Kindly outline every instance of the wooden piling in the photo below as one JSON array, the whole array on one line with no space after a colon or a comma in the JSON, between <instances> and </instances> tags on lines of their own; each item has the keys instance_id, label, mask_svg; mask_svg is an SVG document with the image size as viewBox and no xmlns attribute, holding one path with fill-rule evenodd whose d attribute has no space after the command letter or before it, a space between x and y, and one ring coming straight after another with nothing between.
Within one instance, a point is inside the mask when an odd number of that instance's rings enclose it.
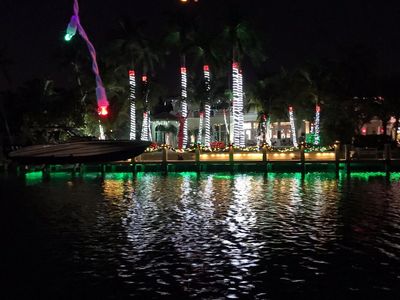
<instances>
[{"instance_id":1,"label":"wooden piling","mask_svg":"<svg viewBox=\"0 0 400 300\"><path fill-rule=\"evenodd\" d=\"M229 158L230 168L231 172L234 172L234 149L232 144L230 144L229 147Z\"/></svg>"},{"instance_id":2,"label":"wooden piling","mask_svg":"<svg viewBox=\"0 0 400 300\"><path fill-rule=\"evenodd\" d=\"M305 166L305 144L306 143L302 142L300 144L300 155L301 169L301 173L304 175L306 171Z\"/></svg>"},{"instance_id":3,"label":"wooden piling","mask_svg":"<svg viewBox=\"0 0 400 300\"><path fill-rule=\"evenodd\" d=\"M335 141L334 145L335 157L335 168L336 176L340 175L339 174L339 168L340 152L340 141Z\"/></svg>"},{"instance_id":4,"label":"wooden piling","mask_svg":"<svg viewBox=\"0 0 400 300\"><path fill-rule=\"evenodd\" d=\"M346 170L347 174L350 174L351 170L351 160L350 153L351 145L347 144L345 144L344 147L345 154ZM336 157L336 152L335 155Z\"/></svg>"},{"instance_id":5,"label":"wooden piling","mask_svg":"<svg viewBox=\"0 0 400 300\"><path fill-rule=\"evenodd\" d=\"M169 173L168 172L168 153L167 149L168 150L166 146L165 145L162 149L162 169L165 174Z\"/></svg>"},{"instance_id":6,"label":"wooden piling","mask_svg":"<svg viewBox=\"0 0 400 300\"><path fill-rule=\"evenodd\" d=\"M391 145L389 144L385 144L384 147L384 157L385 171L387 175L390 175L391 169Z\"/></svg>"}]
</instances>

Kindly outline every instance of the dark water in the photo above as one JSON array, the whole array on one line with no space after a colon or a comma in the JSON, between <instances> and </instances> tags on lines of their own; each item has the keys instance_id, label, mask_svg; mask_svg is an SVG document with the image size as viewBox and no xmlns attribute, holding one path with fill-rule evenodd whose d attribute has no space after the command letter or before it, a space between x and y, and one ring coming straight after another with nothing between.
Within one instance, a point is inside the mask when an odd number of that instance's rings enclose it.
<instances>
[{"instance_id":1,"label":"dark water","mask_svg":"<svg viewBox=\"0 0 400 300\"><path fill-rule=\"evenodd\" d=\"M134 177L130 174L117 173L104 175L92 174L74 178L67 174L52 174L51 180L44 180L35 173L23 178L1 178L2 278L2 299L154 299L162 298L181 299L281 299L285 298L310 299L399 299L400 293L400 176L394 173L389 180L380 174L354 174L350 180L344 175L338 180L328 174L308 174L303 179L298 174L234 175L182 173L165 176L154 174L140 174Z\"/></svg>"}]
</instances>

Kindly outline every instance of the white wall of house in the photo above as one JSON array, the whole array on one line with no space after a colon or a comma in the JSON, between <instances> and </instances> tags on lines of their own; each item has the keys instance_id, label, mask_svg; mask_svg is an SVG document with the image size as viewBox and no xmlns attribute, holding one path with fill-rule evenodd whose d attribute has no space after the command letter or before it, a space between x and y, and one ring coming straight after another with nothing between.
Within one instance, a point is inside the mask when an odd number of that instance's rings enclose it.
<instances>
[{"instance_id":1,"label":"white wall of house","mask_svg":"<svg viewBox=\"0 0 400 300\"><path fill-rule=\"evenodd\" d=\"M215 142L218 141L227 144L231 143L233 134L233 118L227 111L226 118L226 122L230 130L227 132L223 111L221 110L213 110L211 116L211 142ZM276 146L292 146L292 134L289 120L282 122L275 122L271 124L272 136L271 143ZM246 113L244 116L244 126L246 146L257 145L261 137L258 134L258 113ZM175 121L166 121L158 120L152 122L152 132L154 141L159 143L160 139L160 133L156 131L156 126L161 125L167 127L172 125L176 127L176 133L166 132L164 137L165 143L169 144L175 148L177 145L177 133L179 129L179 122ZM191 144L197 143L197 138L199 126L199 117L192 113L188 118L189 140ZM302 127L297 129L297 137L299 137L302 132L309 133L310 127L310 121L305 121ZM204 138L204 130L203 132L203 140Z\"/></svg>"}]
</instances>

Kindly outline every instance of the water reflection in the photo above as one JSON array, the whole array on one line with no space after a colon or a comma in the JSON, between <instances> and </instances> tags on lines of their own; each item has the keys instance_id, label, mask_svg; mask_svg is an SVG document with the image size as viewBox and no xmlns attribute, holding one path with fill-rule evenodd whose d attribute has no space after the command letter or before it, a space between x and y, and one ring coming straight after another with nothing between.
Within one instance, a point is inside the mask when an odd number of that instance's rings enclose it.
<instances>
[{"instance_id":1,"label":"water reflection","mask_svg":"<svg viewBox=\"0 0 400 300\"><path fill-rule=\"evenodd\" d=\"M313 173L303 177L299 174L238 174L234 175L181 173L164 176L150 173L134 175L121 173L102 176L58 178L53 176L49 182L27 177L25 186L19 183L2 184L2 188L15 195L15 200L6 207L11 216L3 216L20 238L14 249L23 249L27 241L38 240L32 251L41 255L28 256L40 263L44 274L51 274L58 278L53 292L62 291L61 282L71 282L75 288L67 291L72 298L82 296L79 287L92 286L99 296L109 297L129 296L139 298L157 298L161 297L182 298L283 298L295 295L304 298L327 297L388 296L395 296L399 282L398 276L400 244L400 183L393 176L390 181L376 175L356 176L350 180L344 177L337 180L334 175ZM23 250L19 250L23 260L28 254ZM11 215L22 214L17 222ZM115 285L119 293L115 296Z\"/></svg>"}]
</instances>

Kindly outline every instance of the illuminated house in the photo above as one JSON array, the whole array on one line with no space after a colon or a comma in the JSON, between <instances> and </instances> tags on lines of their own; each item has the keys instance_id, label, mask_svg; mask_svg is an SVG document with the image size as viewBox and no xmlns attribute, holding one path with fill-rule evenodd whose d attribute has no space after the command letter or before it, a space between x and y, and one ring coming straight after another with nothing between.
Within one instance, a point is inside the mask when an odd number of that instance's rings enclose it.
<instances>
[{"instance_id":1,"label":"illuminated house","mask_svg":"<svg viewBox=\"0 0 400 300\"><path fill-rule=\"evenodd\" d=\"M166 112L154 115L152 118L151 126L153 141L159 144L167 144L177 148L179 121L176 112L172 111L168 113ZM216 142L221 142L226 145L232 142L232 137L233 125L231 121L232 117L230 113L221 109L211 109L211 143ZM271 123L270 127L271 133L271 138L270 143L275 146L292 146L292 130L289 120L287 121L277 122ZM254 112L244 113L244 124L245 142L246 146L252 146L260 144L260 138L258 113ZM196 112L189 112L188 119L188 136L190 145L197 143L199 131L200 115L198 111ZM301 136L301 133L309 134L311 123L305 120L302 127L297 130L297 136ZM204 133L203 140L204 142Z\"/></svg>"}]
</instances>

